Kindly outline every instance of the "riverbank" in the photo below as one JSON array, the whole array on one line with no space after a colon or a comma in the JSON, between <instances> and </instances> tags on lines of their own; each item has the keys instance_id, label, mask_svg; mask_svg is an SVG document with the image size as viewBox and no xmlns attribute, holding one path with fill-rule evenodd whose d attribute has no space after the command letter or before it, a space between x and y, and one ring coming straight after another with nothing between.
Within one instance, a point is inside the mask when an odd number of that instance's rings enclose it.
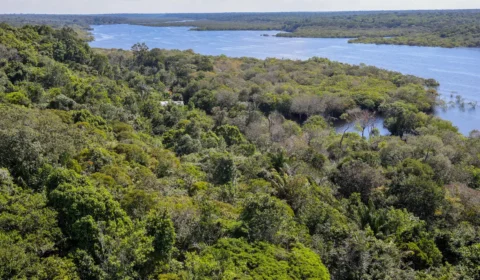
<instances>
[{"instance_id":1,"label":"riverbank","mask_svg":"<svg viewBox=\"0 0 480 280\"><path fill-rule=\"evenodd\" d=\"M455 47L480 47L480 10L436 10L434 11L377 11L355 12L302 12L280 13L226 13L204 14L121 14L85 15L0 15L0 22L5 22L18 26L28 24L48 24L55 27L70 26L79 26L83 28L87 28L93 25L112 24L128 24L148 26L195 26L196 30L224 31L229 30L278 30L283 31L277 36L288 37L321 38L357 38L351 43L366 43L442 47L450 48Z\"/></svg>"},{"instance_id":2,"label":"riverbank","mask_svg":"<svg viewBox=\"0 0 480 280\"><path fill-rule=\"evenodd\" d=\"M480 68L480 49L458 48L451 49L441 48L363 44L348 44L348 39L279 38L274 36L278 31L226 31L190 32L188 27L151 27L132 25L104 25L102 26L93 26L96 41L90 43L91 47L106 48L120 48L128 50L137 42L144 42L152 48L192 50L198 53L206 55L225 55L231 57L254 57L260 59L272 57L279 59L294 59L307 60L312 57L324 57L331 60L366 67L370 65L409 75L436 79L440 84L438 90L440 97L448 102L452 101L450 95L460 95L464 100L466 105L470 102L480 102L480 95L478 91L480 87ZM455 124L463 134L468 135L473 129L479 129L480 117L480 110L472 110L467 105L465 108L448 106L446 111L439 105L434 114ZM267 33L268 37L260 36Z\"/></svg>"}]
</instances>

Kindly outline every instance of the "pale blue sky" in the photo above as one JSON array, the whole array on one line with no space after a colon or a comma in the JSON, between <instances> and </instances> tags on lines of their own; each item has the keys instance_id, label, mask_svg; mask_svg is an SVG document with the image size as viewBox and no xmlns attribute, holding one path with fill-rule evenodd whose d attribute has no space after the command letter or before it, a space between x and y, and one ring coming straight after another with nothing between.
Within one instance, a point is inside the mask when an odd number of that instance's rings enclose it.
<instances>
[{"instance_id":1,"label":"pale blue sky","mask_svg":"<svg viewBox=\"0 0 480 280\"><path fill-rule=\"evenodd\" d=\"M96 13L155 13L202 12L256 12L295 11L310 11L377 10L435 9L469 9L480 8L480 0L0 0L0 13L71 13L75 14Z\"/></svg>"}]
</instances>

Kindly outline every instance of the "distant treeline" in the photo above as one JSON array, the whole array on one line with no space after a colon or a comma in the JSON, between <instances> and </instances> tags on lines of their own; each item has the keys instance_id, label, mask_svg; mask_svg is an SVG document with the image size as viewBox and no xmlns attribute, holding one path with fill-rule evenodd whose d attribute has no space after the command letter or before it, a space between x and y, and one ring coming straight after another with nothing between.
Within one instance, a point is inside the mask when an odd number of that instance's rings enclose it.
<instances>
[{"instance_id":1,"label":"distant treeline","mask_svg":"<svg viewBox=\"0 0 480 280\"><path fill-rule=\"evenodd\" d=\"M117 24L130 24L152 26L194 26L194 30L202 31L207 30L276 30L283 31L276 36L283 37L344 38L352 38L351 43L367 43L426 46L455 47L480 47L480 10L443 10L441 11L378 11L356 12L302 12L280 13L233 13L173 14L126 14L90 15L0 15L0 22L6 22L16 26L28 24L46 24L56 27L70 26L77 30L88 31L91 25ZM88 34L84 31L84 38Z\"/></svg>"}]
</instances>

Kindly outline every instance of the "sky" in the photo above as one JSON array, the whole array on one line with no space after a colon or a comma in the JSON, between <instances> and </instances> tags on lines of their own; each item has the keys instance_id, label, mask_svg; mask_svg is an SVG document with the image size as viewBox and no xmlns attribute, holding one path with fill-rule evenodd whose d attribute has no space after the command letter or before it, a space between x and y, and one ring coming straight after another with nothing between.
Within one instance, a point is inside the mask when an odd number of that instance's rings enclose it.
<instances>
[{"instance_id":1,"label":"sky","mask_svg":"<svg viewBox=\"0 0 480 280\"><path fill-rule=\"evenodd\" d=\"M347 11L370 10L400 10L423 9L480 9L480 0L0 0L0 14L7 13L32 13L63 14L88 14L111 13L192 13L215 12L270 12L303 11Z\"/></svg>"}]
</instances>

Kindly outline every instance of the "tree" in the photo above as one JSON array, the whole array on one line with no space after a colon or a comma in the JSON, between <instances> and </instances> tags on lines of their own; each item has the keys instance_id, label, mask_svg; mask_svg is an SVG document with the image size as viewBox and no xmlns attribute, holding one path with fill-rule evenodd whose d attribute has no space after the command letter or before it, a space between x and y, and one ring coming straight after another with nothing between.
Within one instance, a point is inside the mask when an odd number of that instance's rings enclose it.
<instances>
[{"instance_id":1,"label":"tree","mask_svg":"<svg viewBox=\"0 0 480 280\"><path fill-rule=\"evenodd\" d=\"M161 260L166 260L169 258L172 251L175 240L175 234L172 222L168 215L165 211L161 212L156 211L152 211L148 216L146 220L146 229L148 234L154 237L153 243L154 247L154 254L156 259Z\"/></svg>"},{"instance_id":2,"label":"tree","mask_svg":"<svg viewBox=\"0 0 480 280\"><path fill-rule=\"evenodd\" d=\"M195 107L203 110L207 112L207 113L211 113L215 104L215 98L214 94L210 91L205 89L202 89L194 94L190 100L189 102L195 105Z\"/></svg>"},{"instance_id":3,"label":"tree","mask_svg":"<svg viewBox=\"0 0 480 280\"><path fill-rule=\"evenodd\" d=\"M325 105L321 97L314 95L299 95L294 97L293 98L291 108L291 112L300 116L303 121L314 115L323 113L325 110Z\"/></svg>"},{"instance_id":4,"label":"tree","mask_svg":"<svg viewBox=\"0 0 480 280\"><path fill-rule=\"evenodd\" d=\"M198 139L194 139L189 135L188 134L180 137L178 141L175 146L175 152L179 155L187 155L189 154L198 152L201 148L201 144L199 140Z\"/></svg>"},{"instance_id":5,"label":"tree","mask_svg":"<svg viewBox=\"0 0 480 280\"><path fill-rule=\"evenodd\" d=\"M15 185L7 169L0 169L0 206L2 210L0 214L0 278L29 278L48 279L48 277L66 277L72 279L79 279L75 271L73 264L57 255L58 245L64 237L57 223L57 212L47 206L47 199L43 193L35 193L27 189L23 189Z\"/></svg>"},{"instance_id":6,"label":"tree","mask_svg":"<svg viewBox=\"0 0 480 280\"><path fill-rule=\"evenodd\" d=\"M275 198L265 195L254 197L249 197L246 201L242 212L240 216L240 221L242 221L242 229L249 240L253 241L257 240L269 242L277 244L286 242L287 244L292 239L296 239L293 218L293 212L286 204Z\"/></svg>"},{"instance_id":7,"label":"tree","mask_svg":"<svg viewBox=\"0 0 480 280\"><path fill-rule=\"evenodd\" d=\"M20 92L14 92L7 94L5 97L6 101L7 101L12 104L22 105L24 106L28 106L30 105L30 101L29 99L24 93Z\"/></svg>"},{"instance_id":8,"label":"tree","mask_svg":"<svg viewBox=\"0 0 480 280\"><path fill-rule=\"evenodd\" d=\"M344 121L345 123L342 129L342 134L339 144L340 149L343 149L343 142L345 138L346 133L352 128L354 124L353 121L353 116L351 113L347 112L348 113L345 113L340 116L340 120Z\"/></svg>"},{"instance_id":9,"label":"tree","mask_svg":"<svg viewBox=\"0 0 480 280\"><path fill-rule=\"evenodd\" d=\"M427 121L427 116L423 113L418 111L418 109L413 106L400 101L394 102L396 103L382 105L380 109L386 116L384 124L392 134L402 136L405 134L414 133L417 128L425 125Z\"/></svg>"},{"instance_id":10,"label":"tree","mask_svg":"<svg viewBox=\"0 0 480 280\"><path fill-rule=\"evenodd\" d=\"M416 137L412 137L408 139L408 143L415 146L422 157L424 162L426 162L429 160L430 156L435 156L436 152L442 149L443 147L443 143L441 139L436 136L432 135L421 135L423 136Z\"/></svg>"},{"instance_id":11,"label":"tree","mask_svg":"<svg viewBox=\"0 0 480 280\"><path fill-rule=\"evenodd\" d=\"M69 84L68 70L62 65L58 63L52 62L50 62L47 66L45 70L46 70L46 72L43 78L43 83L46 89L50 88L61 87L66 86L68 82Z\"/></svg>"},{"instance_id":12,"label":"tree","mask_svg":"<svg viewBox=\"0 0 480 280\"><path fill-rule=\"evenodd\" d=\"M211 164L209 173L211 174L211 181L218 185L223 185L231 183L235 183L237 169L232 156L229 154L216 153L210 155Z\"/></svg>"},{"instance_id":13,"label":"tree","mask_svg":"<svg viewBox=\"0 0 480 280\"><path fill-rule=\"evenodd\" d=\"M370 135L375 127L375 125L376 119L374 111L373 113L369 111L365 110L361 110L358 114L356 114L354 118L359 130L360 130L362 138L364 138L364 134L366 129L369 128L370 130Z\"/></svg>"},{"instance_id":14,"label":"tree","mask_svg":"<svg viewBox=\"0 0 480 280\"><path fill-rule=\"evenodd\" d=\"M41 167L45 164L58 164L65 163L66 157L74 153L75 149L75 143L80 146L82 141L77 131L69 129L69 126L62 122L58 116L52 113L41 112L36 110L30 111L17 106L13 107L4 107L0 104L0 117L3 121L0 125L0 167L7 167L16 180L28 183L34 183ZM24 125L26 122L30 125Z\"/></svg>"},{"instance_id":15,"label":"tree","mask_svg":"<svg viewBox=\"0 0 480 280\"><path fill-rule=\"evenodd\" d=\"M104 75L108 73L110 71L110 67L109 63L108 58L107 56L101 54L95 53L93 56L92 62L91 63L93 67L97 70L100 75Z\"/></svg>"},{"instance_id":16,"label":"tree","mask_svg":"<svg viewBox=\"0 0 480 280\"><path fill-rule=\"evenodd\" d=\"M290 251L262 242L254 244L250 244L241 239L224 238L226 239L220 239L218 243L201 251L198 255L194 253L187 255L186 267L190 276L203 277L209 278L214 277L219 277L223 278L228 277L239 278L246 277L254 279L264 279L268 278L283 279L316 279L323 280L330 279L329 273L318 256L311 250L301 245L296 245ZM279 258L279 256L285 256L285 259Z\"/></svg>"},{"instance_id":17,"label":"tree","mask_svg":"<svg viewBox=\"0 0 480 280\"><path fill-rule=\"evenodd\" d=\"M144 274L148 275L152 273L155 269L159 262L167 263L169 261L174 247L175 237L174 227L172 222L166 211L152 210L148 215L145 221L145 226L147 234L153 237L153 250L149 256L149 260L144 266Z\"/></svg>"},{"instance_id":18,"label":"tree","mask_svg":"<svg viewBox=\"0 0 480 280\"><path fill-rule=\"evenodd\" d=\"M215 133L219 136L223 137L228 146L235 145L237 145L245 143L246 141L243 135L238 128L238 127L230 125L223 125L221 126L220 126L215 129Z\"/></svg>"},{"instance_id":19,"label":"tree","mask_svg":"<svg viewBox=\"0 0 480 280\"><path fill-rule=\"evenodd\" d=\"M350 161L343 164L335 174L333 180L336 184L340 186L339 190L345 197L349 197L352 193L359 193L361 196L363 201L368 201L371 191L376 188L381 186L385 183L385 179L381 171L376 168L373 168L364 162L358 161Z\"/></svg>"},{"instance_id":20,"label":"tree","mask_svg":"<svg viewBox=\"0 0 480 280\"><path fill-rule=\"evenodd\" d=\"M134 53L138 55L138 54L142 54L146 53L149 49L145 42L141 42L143 43L137 43L133 45L131 49Z\"/></svg>"},{"instance_id":21,"label":"tree","mask_svg":"<svg viewBox=\"0 0 480 280\"><path fill-rule=\"evenodd\" d=\"M444 193L443 189L432 181L421 177L410 176L405 179L392 185L389 190L389 193L393 195L398 199L396 203L397 207L405 208L422 219L431 220L437 216L437 211L441 211L441 208L444 203Z\"/></svg>"},{"instance_id":22,"label":"tree","mask_svg":"<svg viewBox=\"0 0 480 280\"><path fill-rule=\"evenodd\" d=\"M234 106L238 100L238 94L231 91L223 90L216 92L215 95L216 105L222 108L230 108Z\"/></svg>"}]
</instances>

